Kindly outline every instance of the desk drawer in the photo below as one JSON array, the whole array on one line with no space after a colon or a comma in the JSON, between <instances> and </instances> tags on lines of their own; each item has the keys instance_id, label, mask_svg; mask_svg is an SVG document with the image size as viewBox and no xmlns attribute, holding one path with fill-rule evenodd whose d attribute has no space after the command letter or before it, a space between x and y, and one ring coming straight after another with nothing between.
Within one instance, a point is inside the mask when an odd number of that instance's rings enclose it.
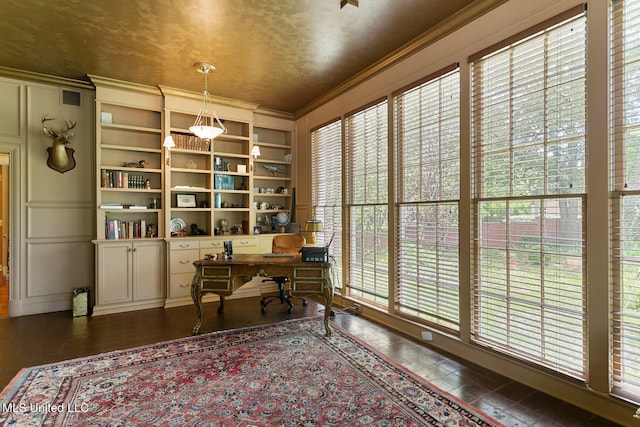
<instances>
[{"instance_id":1,"label":"desk drawer","mask_svg":"<svg viewBox=\"0 0 640 427\"><path fill-rule=\"evenodd\" d=\"M222 266L211 265L202 267L201 288L202 291L211 291L218 292L223 291L230 292L232 291L231 282L231 267L227 266Z\"/></svg>"},{"instance_id":2,"label":"desk drawer","mask_svg":"<svg viewBox=\"0 0 640 427\"><path fill-rule=\"evenodd\" d=\"M292 293L316 294L322 294L325 282L324 268L312 267L298 267L294 269L294 276L292 282Z\"/></svg>"},{"instance_id":3,"label":"desk drawer","mask_svg":"<svg viewBox=\"0 0 640 427\"><path fill-rule=\"evenodd\" d=\"M230 295L232 291L231 283L231 279L226 279L222 277L218 278L207 277L202 279L201 284L201 291L206 292L228 292Z\"/></svg>"},{"instance_id":4,"label":"desk drawer","mask_svg":"<svg viewBox=\"0 0 640 427\"><path fill-rule=\"evenodd\" d=\"M324 290L324 280L320 279L314 280L306 280L294 279L291 285L291 290L292 294L323 294Z\"/></svg>"},{"instance_id":5,"label":"desk drawer","mask_svg":"<svg viewBox=\"0 0 640 427\"><path fill-rule=\"evenodd\" d=\"M324 278L324 269L315 267L296 267L294 270L294 279L316 279L320 280Z\"/></svg>"},{"instance_id":6,"label":"desk drawer","mask_svg":"<svg viewBox=\"0 0 640 427\"><path fill-rule=\"evenodd\" d=\"M188 273L195 274L195 268L192 263L199 259L199 252L198 248L193 250L175 250L170 252L170 271L172 274L177 273Z\"/></svg>"},{"instance_id":7,"label":"desk drawer","mask_svg":"<svg viewBox=\"0 0 640 427\"><path fill-rule=\"evenodd\" d=\"M222 277L223 278L230 279L231 275L231 267L227 266L210 265L206 265L202 267L202 278L218 278Z\"/></svg>"}]
</instances>

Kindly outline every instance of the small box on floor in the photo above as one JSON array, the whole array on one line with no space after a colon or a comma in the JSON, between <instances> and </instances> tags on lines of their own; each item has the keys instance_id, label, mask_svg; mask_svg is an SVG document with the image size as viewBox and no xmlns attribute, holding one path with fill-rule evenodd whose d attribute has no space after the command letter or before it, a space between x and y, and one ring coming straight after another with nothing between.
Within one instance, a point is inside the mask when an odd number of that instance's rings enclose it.
<instances>
[{"instance_id":1,"label":"small box on floor","mask_svg":"<svg viewBox=\"0 0 640 427\"><path fill-rule=\"evenodd\" d=\"M73 299L72 301L73 317L87 316L88 312L88 288L77 288L73 290Z\"/></svg>"}]
</instances>

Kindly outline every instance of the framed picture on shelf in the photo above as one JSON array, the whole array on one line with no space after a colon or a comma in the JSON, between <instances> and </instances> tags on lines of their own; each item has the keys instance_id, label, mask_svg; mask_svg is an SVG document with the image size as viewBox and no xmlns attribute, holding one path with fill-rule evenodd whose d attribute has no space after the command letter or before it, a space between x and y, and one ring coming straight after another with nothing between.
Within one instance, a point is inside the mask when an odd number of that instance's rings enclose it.
<instances>
[{"instance_id":1,"label":"framed picture on shelf","mask_svg":"<svg viewBox=\"0 0 640 427\"><path fill-rule=\"evenodd\" d=\"M195 194L177 194L176 197L176 207L181 208L197 207L196 206L196 198Z\"/></svg>"}]
</instances>

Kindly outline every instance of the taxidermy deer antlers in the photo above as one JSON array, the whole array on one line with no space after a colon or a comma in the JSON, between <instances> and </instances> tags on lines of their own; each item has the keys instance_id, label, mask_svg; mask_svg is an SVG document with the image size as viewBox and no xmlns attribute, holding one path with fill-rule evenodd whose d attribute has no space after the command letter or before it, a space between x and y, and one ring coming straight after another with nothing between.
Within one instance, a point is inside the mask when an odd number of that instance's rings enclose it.
<instances>
[{"instance_id":1,"label":"taxidermy deer antlers","mask_svg":"<svg viewBox=\"0 0 640 427\"><path fill-rule=\"evenodd\" d=\"M44 115L41 120L43 127L43 133L49 137L53 138L53 142L52 146L47 148L48 154L47 164L50 168L62 173L70 170L74 168L76 163L73 157L74 149L67 147L71 138L76 135L73 130L76 126L78 122L64 121L66 129L53 129L47 126L47 122L53 120Z\"/></svg>"},{"instance_id":2,"label":"taxidermy deer antlers","mask_svg":"<svg viewBox=\"0 0 640 427\"><path fill-rule=\"evenodd\" d=\"M62 130L58 130L54 129L48 127L46 122L55 119L49 118L46 115L42 117L41 121L43 125L43 133L65 144L69 144L69 140L76 134L73 131L77 124L77 122L65 121L66 129Z\"/></svg>"}]
</instances>

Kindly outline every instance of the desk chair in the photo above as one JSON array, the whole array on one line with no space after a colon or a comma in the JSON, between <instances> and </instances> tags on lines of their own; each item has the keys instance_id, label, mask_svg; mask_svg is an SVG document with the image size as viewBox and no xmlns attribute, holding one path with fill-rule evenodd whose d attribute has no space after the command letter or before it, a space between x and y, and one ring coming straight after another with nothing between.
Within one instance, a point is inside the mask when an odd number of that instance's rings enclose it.
<instances>
[{"instance_id":1,"label":"desk chair","mask_svg":"<svg viewBox=\"0 0 640 427\"><path fill-rule=\"evenodd\" d=\"M294 298L302 300L302 305L306 307L307 303L305 298L292 297L286 290L286 283L291 280L286 276L276 276L263 279L262 282L275 282L278 286L279 293L276 295L267 296L261 299L262 312L266 312L268 304L273 301L280 300L281 304L286 303L289 305L288 313L293 313L293 305L291 301ZM298 234L279 234L274 236L272 244L272 253L288 253L300 257L300 250L306 243L305 237Z\"/></svg>"}]
</instances>

